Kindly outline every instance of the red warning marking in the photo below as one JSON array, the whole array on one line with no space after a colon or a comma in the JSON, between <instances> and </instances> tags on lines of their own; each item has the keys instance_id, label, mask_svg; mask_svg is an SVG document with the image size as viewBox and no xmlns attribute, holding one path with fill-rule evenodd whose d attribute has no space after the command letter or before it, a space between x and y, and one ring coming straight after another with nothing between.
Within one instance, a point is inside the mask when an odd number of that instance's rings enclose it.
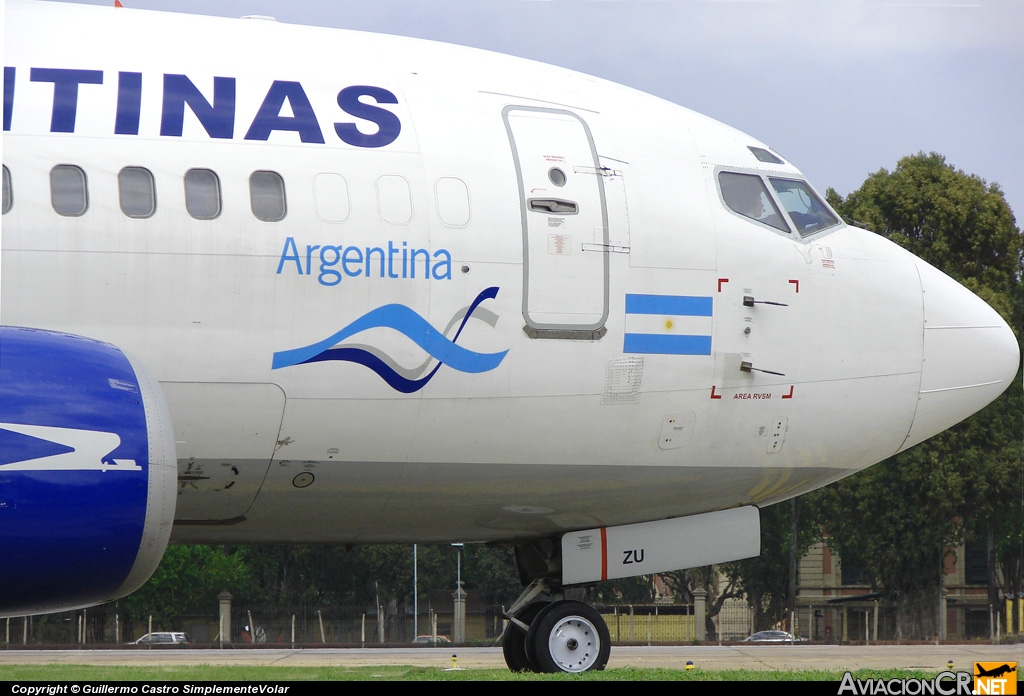
<instances>
[{"instance_id":1,"label":"red warning marking","mask_svg":"<svg viewBox=\"0 0 1024 696\"><path fill-rule=\"evenodd\" d=\"M719 394L715 394L715 387L713 384L711 392L711 399L721 399L723 395Z\"/></svg>"},{"instance_id":2,"label":"red warning marking","mask_svg":"<svg viewBox=\"0 0 1024 696\"><path fill-rule=\"evenodd\" d=\"M725 283L729 282L729 278L719 278L718 281L718 292L721 292L723 283Z\"/></svg>"},{"instance_id":3,"label":"red warning marking","mask_svg":"<svg viewBox=\"0 0 1024 696\"><path fill-rule=\"evenodd\" d=\"M794 388L793 384L791 386L788 394L782 396L781 398L784 399L789 399L793 398Z\"/></svg>"},{"instance_id":4,"label":"red warning marking","mask_svg":"<svg viewBox=\"0 0 1024 696\"><path fill-rule=\"evenodd\" d=\"M601 580L607 580L608 552L607 554L607 533L606 528L600 528L601 540L602 561L601 576Z\"/></svg>"},{"instance_id":5,"label":"red warning marking","mask_svg":"<svg viewBox=\"0 0 1024 696\"><path fill-rule=\"evenodd\" d=\"M795 285L795 292L799 293L799 280L795 279L790 279L788 282Z\"/></svg>"}]
</instances>

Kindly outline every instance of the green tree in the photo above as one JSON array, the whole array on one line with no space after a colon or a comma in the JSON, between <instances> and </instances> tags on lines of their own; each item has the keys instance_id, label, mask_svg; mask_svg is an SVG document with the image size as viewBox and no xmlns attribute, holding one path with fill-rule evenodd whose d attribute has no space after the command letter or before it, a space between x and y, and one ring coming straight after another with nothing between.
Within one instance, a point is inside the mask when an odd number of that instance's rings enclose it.
<instances>
[{"instance_id":1,"label":"green tree","mask_svg":"<svg viewBox=\"0 0 1024 696\"><path fill-rule=\"evenodd\" d=\"M760 556L724 564L722 570L738 593L747 597L754 613L754 631L766 630L786 621L795 606L796 563L821 536L815 513L818 508L808 508L800 498L761 509L761 551Z\"/></svg>"},{"instance_id":2,"label":"green tree","mask_svg":"<svg viewBox=\"0 0 1024 696\"><path fill-rule=\"evenodd\" d=\"M413 601L413 561L412 544L402 545L384 545L360 547L353 552L363 566L362 578L365 592L382 603L396 602L411 605ZM420 544L417 549L418 589L421 596L438 589L449 589L454 592L457 569L456 550L449 545L438 545ZM463 561L463 576L465 580L465 555Z\"/></svg>"},{"instance_id":3,"label":"green tree","mask_svg":"<svg viewBox=\"0 0 1024 696\"><path fill-rule=\"evenodd\" d=\"M828 202L848 221L868 228L909 250L965 285L996 309L1020 335L1021 324L1020 307L1014 307L1014 296L1021 281L1022 239L1013 214L998 184L988 184L978 176L967 174L946 163L942 154L919 154L901 159L892 173L882 169L868 177L862 186L844 199L831 189L827 193Z\"/></svg>"},{"instance_id":4,"label":"green tree","mask_svg":"<svg viewBox=\"0 0 1024 696\"><path fill-rule=\"evenodd\" d=\"M971 418L921 444L822 492L818 499L832 547L841 554L844 549L864 560L868 580L896 603L899 619L898 631L905 635L925 633L933 625L943 562L951 547L962 540L970 529L990 540L990 594L997 595L996 566L1019 575L1021 462L1024 430L1020 376L1000 398ZM1024 313L1021 299L1022 235L999 187L949 165L941 154L919 154L901 159L894 171L880 170L844 199L830 189L826 198L846 220L869 228L911 251L968 287L999 311L1020 338L1024 329Z\"/></svg>"},{"instance_id":5,"label":"green tree","mask_svg":"<svg viewBox=\"0 0 1024 696\"><path fill-rule=\"evenodd\" d=\"M152 615L156 625L171 628L182 614L192 609L211 609L217 606L217 595L224 590L239 592L249 583L249 571L240 552L225 553L221 547L201 546L171 546L166 551L160 564L149 581L137 591L120 602L130 620L141 621Z\"/></svg>"},{"instance_id":6,"label":"green tree","mask_svg":"<svg viewBox=\"0 0 1024 696\"><path fill-rule=\"evenodd\" d=\"M264 604L314 604L318 605L372 602L374 594L365 592L364 569L360 558L344 547L303 545L269 546L240 546L250 573L251 583L237 599L243 603Z\"/></svg>"},{"instance_id":7,"label":"green tree","mask_svg":"<svg viewBox=\"0 0 1024 696\"><path fill-rule=\"evenodd\" d=\"M488 604L499 604L508 607L516 599L523 589L519 579L513 549L506 546L493 547L479 544L466 545L463 560L463 575L468 590L475 592L481 601Z\"/></svg>"},{"instance_id":8,"label":"green tree","mask_svg":"<svg viewBox=\"0 0 1024 696\"><path fill-rule=\"evenodd\" d=\"M886 599L894 603L897 611L897 638L921 636L934 630L935 607L941 580L942 564L950 545L963 537L957 514L962 505L962 480L952 459L934 448L920 445L817 493L816 501L828 532L828 542L842 560L844 554L864 561L865 579L875 591L884 591Z\"/></svg>"},{"instance_id":9,"label":"green tree","mask_svg":"<svg viewBox=\"0 0 1024 696\"><path fill-rule=\"evenodd\" d=\"M715 640L717 628L713 620L720 614L725 602L729 599L743 597L743 590L739 588L735 577L720 572L724 567L708 565L700 567L659 574L665 583L671 590L678 603L695 604L694 592L701 588L705 593L705 634L708 640Z\"/></svg>"},{"instance_id":10,"label":"green tree","mask_svg":"<svg viewBox=\"0 0 1024 696\"><path fill-rule=\"evenodd\" d=\"M372 545L357 547L299 545L242 547L252 581L239 598L242 602L279 604L360 604L373 606L378 601L385 604L413 604L413 553L411 544L398 545ZM511 548L468 544L462 550L462 576L464 587L488 603L510 603L521 591ZM440 588L454 591L457 571L456 550L449 544L419 544L418 549L418 586L421 599Z\"/></svg>"},{"instance_id":11,"label":"green tree","mask_svg":"<svg viewBox=\"0 0 1024 696\"><path fill-rule=\"evenodd\" d=\"M588 599L594 603L617 604L650 604L654 602L655 596L653 584L653 577L649 575L642 575L619 579L602 581L597 583L588 590ZM676 601L683 601L676 594ZM661 574L663 578L667 575L675 575L673 574ZM677 571L677 573L684 573L687 571Z\"/></svg>"}]
</instances>

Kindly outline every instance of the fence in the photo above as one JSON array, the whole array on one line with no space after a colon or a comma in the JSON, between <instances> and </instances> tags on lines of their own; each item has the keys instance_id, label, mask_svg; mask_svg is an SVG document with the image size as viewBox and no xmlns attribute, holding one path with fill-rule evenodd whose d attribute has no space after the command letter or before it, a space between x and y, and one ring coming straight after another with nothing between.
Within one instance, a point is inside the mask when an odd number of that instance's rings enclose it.
<instances>
[{"instance_id":1,"label":"fence","mask_svg":"<svg viewBox=\"0 0 1024 696\"><path fill-rule=\"evenodd\" d=\"M405 607L393 604L382 608L322 606L234 606L231 613L230 632L222 642L234 645L323 645L410 644L417 636L436 635L450 638L453 634L453 612L429 610L416 617ZM151 631L186 631L196 645L220 644L220 623L216 610L185 615L170 623L150 622L149 617L126 618L113 603L86 610L0 620L0 647L63 645L114 646L131 642ZM864 602L845 605L804 605L779 626L804 640L817 643L858 643L896 640L895 610ZM693 606L661 605L603 605L597 607L607 623L613 643L692 643L696 636ZM998 611L972 604L947 607L947 639L1024 639L1016 606L1009 632ZM740 641L754 632L753 611L744 601L731 600L707 623L706 641ZM470 606L466 613L466 643L482 645L497 644L504 627L503 606ZM923 638L934 638L934 618L930 626L920 626Z\"/></svg>"},{"instance_id":2,"label":"fence","mask_svg":"<svg viewBox=\"0 0 1024 696\"><path fill-rule=\"evenodd\" d=\"M376 612L373 607L272 607L236 608L232 610L232 642L263 644L410 644L417 636L453 636L453 611L442 612L428 610L416 617L403 606L383 606ZM468 609L466 616L467 642L493 641L499 638L504 627L501 607ZM192 631L194 642L216 641L216 621L184 619L183 625Z\"/></svg>"},{"instance_id":3,"label":"fence","mask_svg":"<svg viewBox=\"0 0 1024 696\"><path fill-rule=\"evenodd\" d=\"M668 643L693 642L696 636L694 622L693 607L684 605L626 605L628 606L600 607L602 615L608 625L611 641L618 643Z\"/></svg>"}]
</instances>

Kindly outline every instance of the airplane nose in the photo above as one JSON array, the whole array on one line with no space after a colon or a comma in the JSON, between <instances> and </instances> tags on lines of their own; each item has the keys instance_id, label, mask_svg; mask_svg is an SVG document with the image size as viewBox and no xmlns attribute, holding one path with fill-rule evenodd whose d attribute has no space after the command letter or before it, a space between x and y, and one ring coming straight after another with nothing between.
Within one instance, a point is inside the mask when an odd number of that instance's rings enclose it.
<instances>
[{"instance_id":1,"label":"airplane nose","mask_svg":"<svg viewBox=\"0 0 1024 696\"><path fill-rule=\"evenodd\" d=\"M951 278L918 258L917 263L923 291L924 309L923 361L919 400L911 429L902 451L957 423L987 405L1006 389L1017 373L1020 356L1018 343L1010 327L989 305Z\"/></svg>"}]
</instances>

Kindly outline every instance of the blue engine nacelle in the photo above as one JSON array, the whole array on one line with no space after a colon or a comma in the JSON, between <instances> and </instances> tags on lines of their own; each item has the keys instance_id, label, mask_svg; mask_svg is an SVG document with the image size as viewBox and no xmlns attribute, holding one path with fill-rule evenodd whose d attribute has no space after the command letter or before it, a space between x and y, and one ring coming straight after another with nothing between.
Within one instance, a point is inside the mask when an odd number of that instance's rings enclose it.
<instances>
[{"instance_id":1,"label":"blue engine nacelle","mask_svg":"<svg viewBox=\"0 0 1024 696\"><path fill-rule=\"evenodd\" d=\"M67 334L23 328L0 327L0 617L47 613L90 606L129 594L148 580L162 557L173 523L177 473L172 426L159 385L141 365L110 344Z\"/></svg>"}]
</instances>

